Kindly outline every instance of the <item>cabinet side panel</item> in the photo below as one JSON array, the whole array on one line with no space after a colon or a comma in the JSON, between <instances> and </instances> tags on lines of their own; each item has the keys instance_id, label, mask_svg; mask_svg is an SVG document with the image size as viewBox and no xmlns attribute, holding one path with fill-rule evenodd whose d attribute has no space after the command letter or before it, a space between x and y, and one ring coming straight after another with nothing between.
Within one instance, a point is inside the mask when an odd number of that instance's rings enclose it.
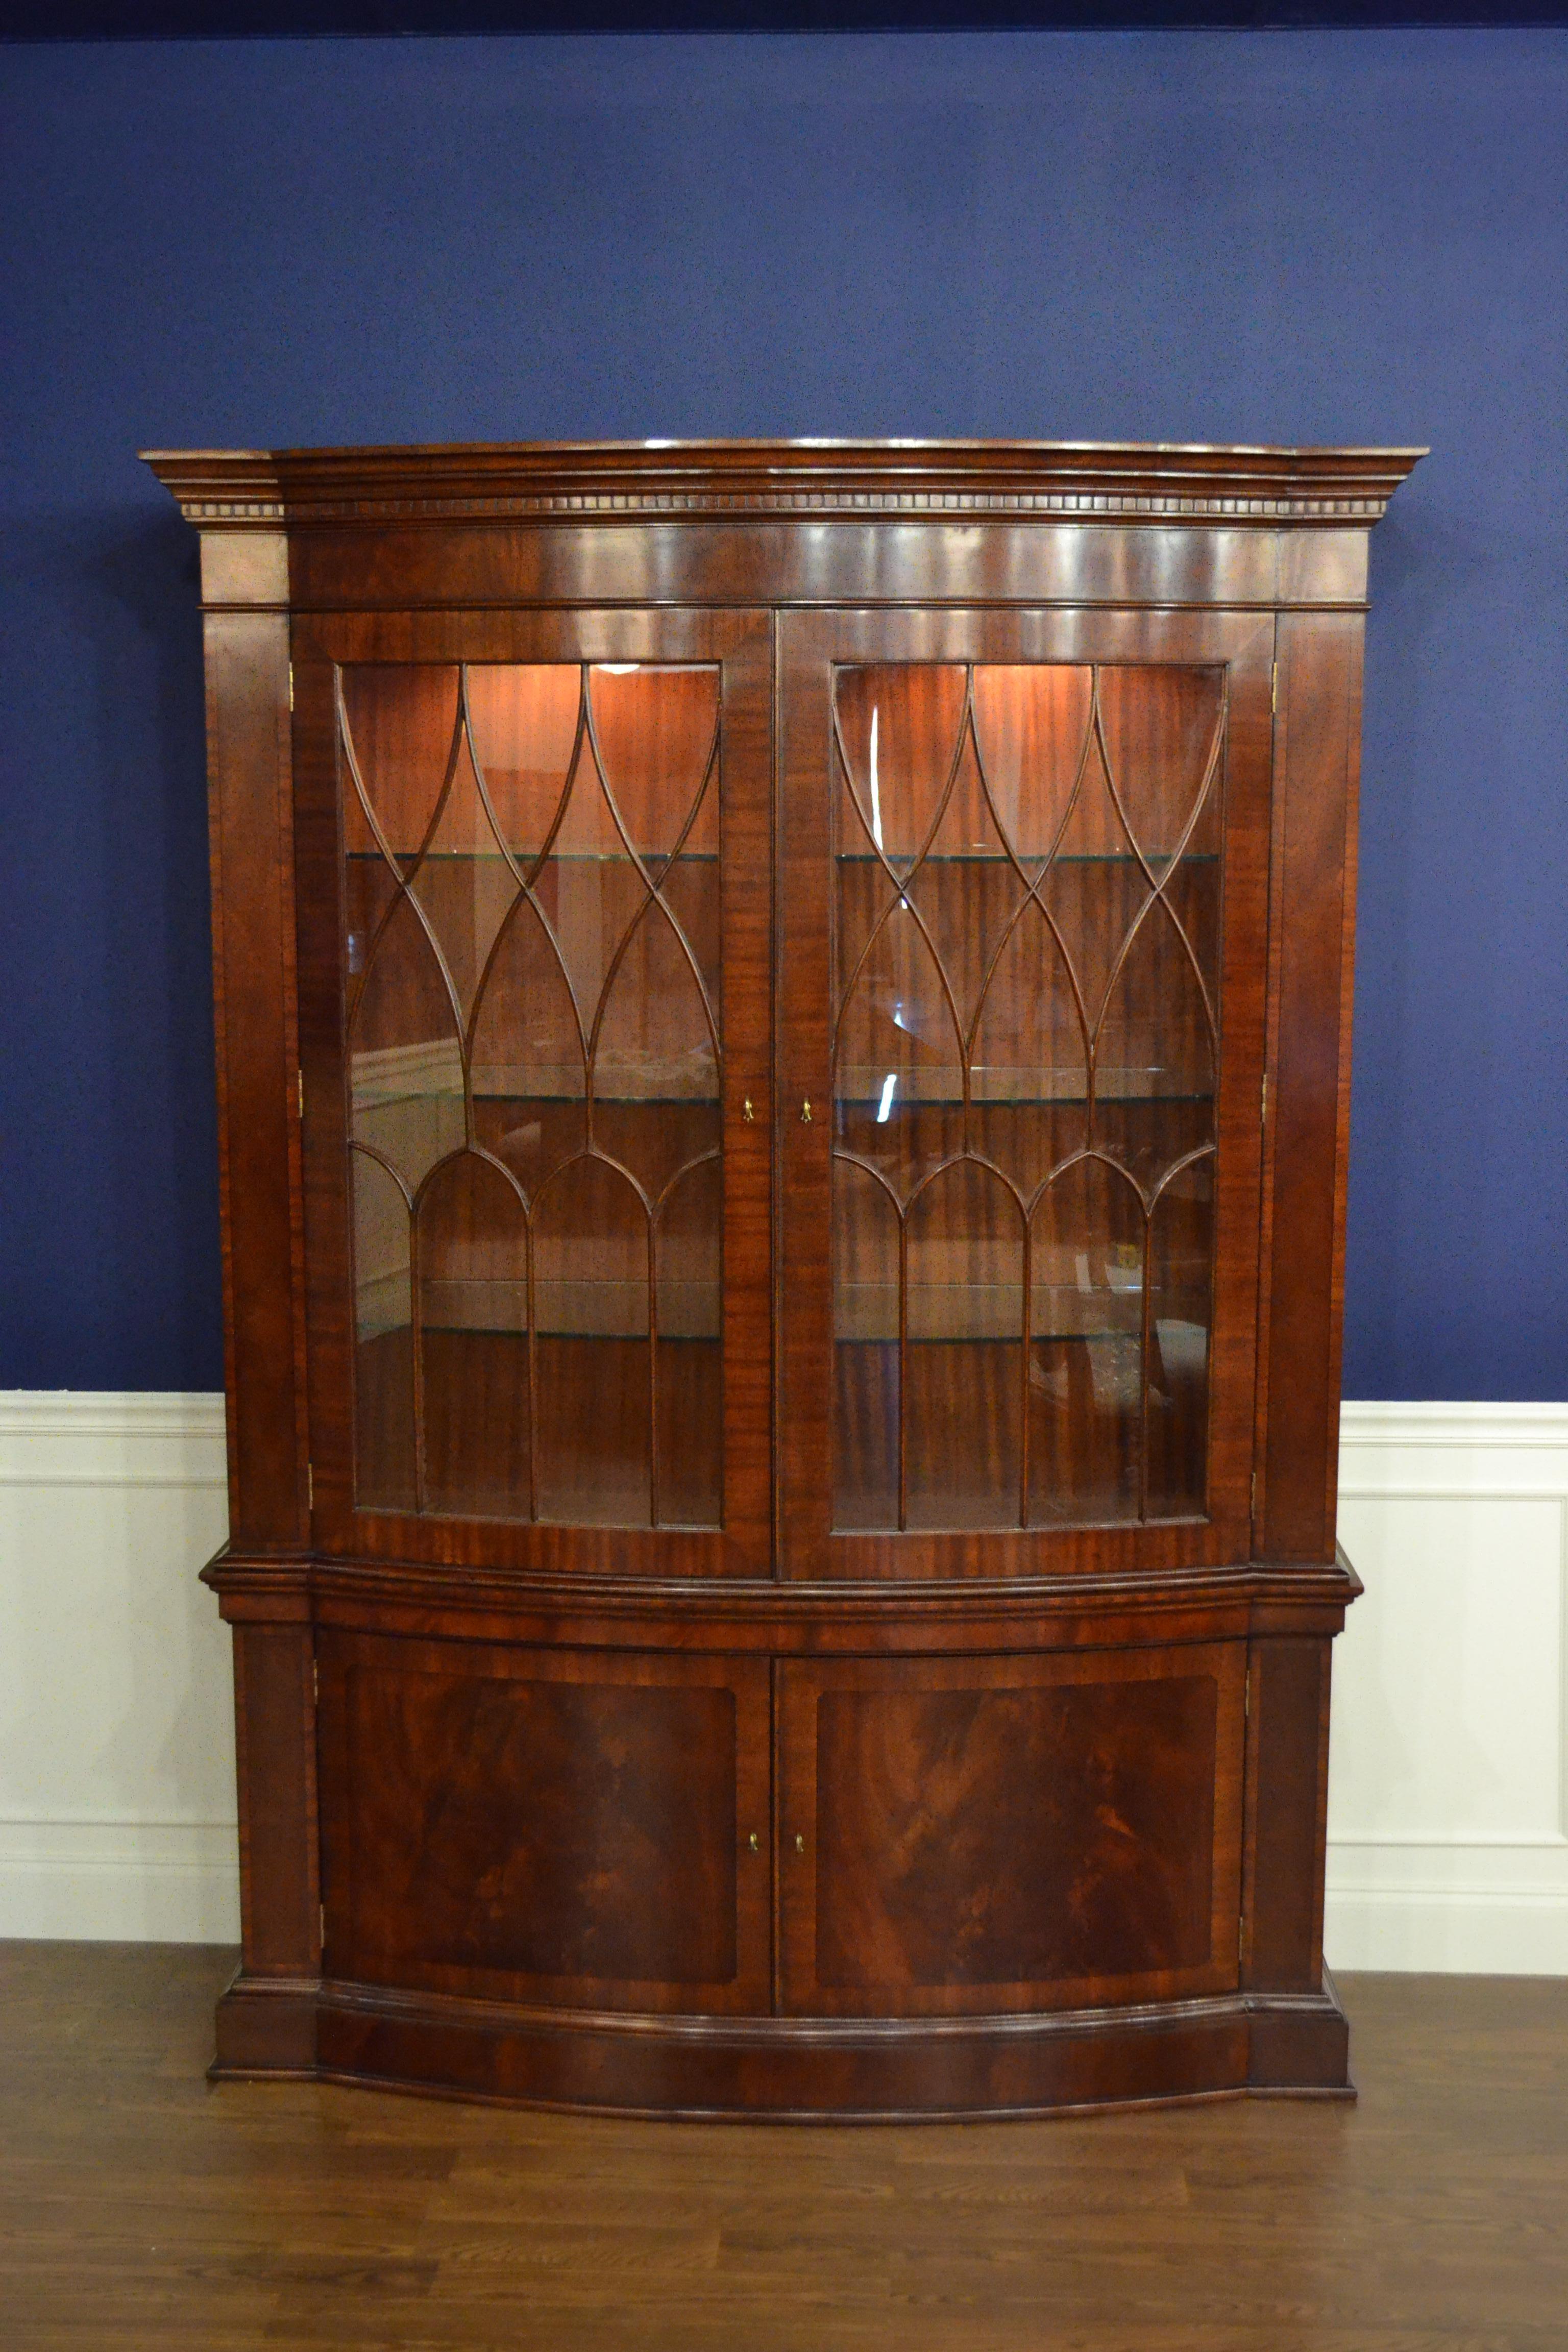
<instances>
[{"instance_id":1,"label":"cabinet side panel","mask_svg":"<svg viewBox=\"0 0 1568 2352\"><path fill-rule=\"evenodd\" d=\"M237 1545L283 1549L305 1540L298 1281L301 1255L292 1015L288 622L282 613L208 612L205 642L229 1439L231 1540Z\"/></svg>"},{"instance_id":2,"label":"cabinet side panel","mask_svg":"<svg viewBox=\"0 0 1568 2352\"><path fill-rule=\"evenodd\" d=\"M313 1977L319 1967L319 1900L316 1856L316 1787L311 1637L308 1628L235 1627L235 1668L240 1821L244 1965L248 1975Z\"/></svg>"},{"instance_id":3,"label":"cabinet side panel","mask_svg":"<svg viewBox=\"0 0 1568 2352\"><path fill-rule=\"evenodd\" d=\"M1321 1984L1326 1817L1330 1647L1327 1640L1281 1638L1255 1641L1250 1654L1247 1827L1247 1874L1243 1982L1250 1990L1316 1991Z\"/></svg>"},{"instance_id":4,"label":"cabinet side panel","mask_svg":"<svg viewBox=\"0 0 1568 2352\"><path fill-rule=\"evenodd\" d=\"M1347 891L1361 698L1361 616L1287 614L1279 622L1275 792L1283 799L1273 895L1280 947L1268 1176L1272 1207L1267 1284L1267 1419L1261 1443L1261 1549L1268 1558L1326 1560L1333 1556L1332 1487L1338 1426L1339 1347L1348 1094Z\"/></svg>"}]
</instances>

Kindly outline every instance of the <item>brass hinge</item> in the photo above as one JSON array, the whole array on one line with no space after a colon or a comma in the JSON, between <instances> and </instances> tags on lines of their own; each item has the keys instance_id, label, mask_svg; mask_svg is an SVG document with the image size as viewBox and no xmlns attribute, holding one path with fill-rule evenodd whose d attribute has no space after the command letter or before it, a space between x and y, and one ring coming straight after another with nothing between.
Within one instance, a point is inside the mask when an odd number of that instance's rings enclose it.
<instances>
[{"instance_id":1,"label":"brass hinge","mask_svg":"<svg viewBox=\"0 0 1568 2352\"><path fill-rule=\"evenodd\" d=\"M289 666L288 678L289 689L289 707L290 714L294 712L295 703L294 667L290 659Z\"/></svg>"},{"instance_id":2,"label":"brass hinge","mask_svg":"<svg viewBox=\"0 0 1568 2352\"><path fill-rule=\"evenodd\" d=\"M313 1700L319 1704L319 1661L312 1656L312 1687Z\"/></svg>"},{"instance_id":3,"label":"brass hinge","mask_svg":"<svg viewBox=\"0 0 1568 2352\"><path fill-rule=\"evenodd\" d=\"M1244 1720L1249 1719L1250 1714L1250 1664L1247 1665L1244 1681Z\"/></svg>"},{"instance_id":4,"label":"brass hinge","mask_svg":"<svg viewBox=\"0 0 1568 2352\"><path fill-rule=\"evenodd\" d=\"M308 1510L313 1511L313 1464L308 1460L306 1466L307 1479L307 1499Z\"/></svg>"},{"instance_id":5,"label":"brass hinge","mask_svg":"<svg viewBox=\"0 0 1568 2352\"><path fill-rule=\"evenodd\" d=\"M1271 666L1271 712L1277 714L1278 707L1278 664L1276 660Z\"/></svg>"},{"instance_id":6,"label":"brass hinge","mask_svg":"<svg viewBox=\"0 0 1568 2352\"><path fill-rule=\"evenodd\" d=\"M305 1091L302 1066L297 1070L297 1097L299 1118L303 1123L305 1113Z\"/></svg>"},{"instance_id":7,"label":"brass hinge","mask_svg":"<svg viewBox=\"0 0 1568 2352\"><path fill-rule=\"evenodd\" d=\"M1260 1125L1266 1126L1268 1119L1269 1087L1268 1074L1266 1069L1262 1077L1260 1099Z\"/></svg>"}]
</instances>

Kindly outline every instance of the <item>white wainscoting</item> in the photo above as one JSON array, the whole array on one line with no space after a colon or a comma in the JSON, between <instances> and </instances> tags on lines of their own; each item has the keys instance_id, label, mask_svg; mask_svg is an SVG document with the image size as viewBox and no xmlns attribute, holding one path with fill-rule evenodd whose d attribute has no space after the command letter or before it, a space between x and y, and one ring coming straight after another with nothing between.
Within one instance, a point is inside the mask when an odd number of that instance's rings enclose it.
<instances>
[{"instance_id":1,"label":"white wainscoting","mask_svg":"<svg viewBox=\"0 0 1568 2352\"><path fill-rule=\"evenodd\" d=\"M1340 1538L1367 1587L1335 1648L1325 1950L1337 1968L1568 1974L1568 1405L1346 1403L1342 1418Z\"/></svg>"},{"instance_id":2,"label":"white wainscoting","mask_svg":"<svg viewBox=\"0 0 1568 2352\"><path fill-rule=\"evenodd\" d=\"M196 1573L223 1541L227 1525L223 1400L218 1396L0 1391L0 1935L236 1942L238 1933L230 1639Z\"/></svg>"},{"instance_id":3,"label":"white wainscoting","mask_svg":"<svg viewBox=\"0 0 1568 2352\"><path fill-rule=\"evenodd\" d=\"M1341 1535L1367 1587L1336 1650L1326 1949L1336 1967L1568 1973L1568 1406L1351 1404L1344 1409ZM225 1524L223 1415L218 1397L0 1392L0 1935L231 1941L238 1935L228 1638L195 1572L222 1540Z\"/></svg>"}]
</instances>

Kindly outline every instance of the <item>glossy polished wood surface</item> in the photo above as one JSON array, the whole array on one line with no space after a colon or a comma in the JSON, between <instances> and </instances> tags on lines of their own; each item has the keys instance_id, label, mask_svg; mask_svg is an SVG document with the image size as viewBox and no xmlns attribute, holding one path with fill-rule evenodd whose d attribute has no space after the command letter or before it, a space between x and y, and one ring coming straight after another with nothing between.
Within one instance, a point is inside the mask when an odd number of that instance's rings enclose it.
<instances>
[{"instance_id":1,"label":"glossy polished wood surface","mask_svg":"<svg viewBox=\"0 0 1568 2352\"><path fill-rule=\"evenodd\" d=\"M321 1644L325 1970L332 1978L584 2009L721 2011L765 2008L768 1993L769 1673L762 1662L463 1646L329 1635Z\"/></svg>"},{"instance_id":2,"label":"glossy polished wood surface","mask_svg":"<svg viewBox=\"0 0 1568 2352\"><path fill-rule=\"evenodd\" d=\"M279 2346L362 2352L512 2352L521 2340L574 2352L819 2352L826 2345L872 2352L1560 2352L1568 2302L1568 1982L1520 1979L1352 1976L1342 1987L1356 2032L1358 2105L1247 2102L953 2131L645 2125L359 2095L329 2084L204 2084L211 2004L233 1956L199 1948L0 1944L0 2306L8 2352L258 2352Z\"/></svg>"},{"instance_id":3,"label":"glossy polished wood surface","mask_svg":"<svg viewBox=\"0 0 1568 2352\"><path fill-rule=\"evenodd\" d=\"M1244 1659L1239 1647L1035 1658L788 1664L780 1675L782 1976L787 2008L801 2014L985 2013L1182 1999L1237 1985Z\"/></svg>"},{"instance_id":4,"label":"glossy polished wood surface","mask_svg":"<svg viewBox=\"0 0 1568 2352\"><path fill-rule=\"evenodd\" d=\"M219 2072L322 2074L512 2102L653 2113L959 2116L1279 2088L1344 2095L1348 2032L1321 1958L1330 1645L1359 1586L1333 1539L1361 651L1368 532L1419 452L955 443L804 443L166 454L151 461L202 533L213 797L233 1541L207 1575L236 1630L245 1967L219 2007Z\"/></svg>"}]
</instances>

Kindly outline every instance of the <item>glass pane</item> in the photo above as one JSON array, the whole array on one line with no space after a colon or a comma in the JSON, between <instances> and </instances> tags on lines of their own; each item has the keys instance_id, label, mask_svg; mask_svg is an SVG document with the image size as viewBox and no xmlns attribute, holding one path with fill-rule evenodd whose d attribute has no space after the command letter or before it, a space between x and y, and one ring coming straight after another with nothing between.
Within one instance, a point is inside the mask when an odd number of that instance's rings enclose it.
<instances>
[{"instance_id":1,"label":"glass pane","mask_svg":"<svg viewBox=\"0 0 1568 2352\"><path fill-rule=\"evenodd\" d=\"M965 717L967 675L962 666L919 666L841 668L836 677L835 710L838 745L858 824L842 828L838 856L883 859L902 877L931 838L959 756Z\"/></svg>"},{"instance_id":2,"label":"glass pane","mask_svg":"<svg viewBox=\"0 0 1568 2352\"><path fill-rule=\"evenodd\" d=\"M367 1152L351 1150L355 1349L356 1492L362 1508L408 1510L416 1504L413 1328L409 1205L395 1177Z\"/></svg>"},{"instance_id":3,"label":"glass pane","mask_svg":"<svg viewBox=\"0 0 1568 2352\"><path fill-rule=\"evenodd\" d=\"M1202 1507L1206 1439L1213 1152L1217 1087L1225 674L1219 669L1119 665L857 665L835 677L832 811L836 1524L846 1528L1058 1525L1183 1515Z\"/></svg>"},{"instance_id":4,"label":"glass pane","mask_svg":"<svg viewBox=\"0 0 1568 2352\"><path fill-rule=\"evenodd\" d=\"M465 674L470 743L494 826L526 877L547 842L558 816L580 747L582 674L575 666L470 666Z\"/></svg>"},{"instance_id":5,"label":"glass pane","mask_svg":"<svg viewBox=\"0 0 1568 2352\"><path fill-rule=\"evenodd\" d=\"M417 859L436 821L458 740L460 673L454 665L349 666L341 671L341 725L348 771L343 793L345 810L352 800L362 801L398 872L407 874ZM351 832L348 844L352 856L356 846Z\"/></svg>"},{"instance_id":6,"label":"glass pane","mask_svg":"<svg viewBox=\"0 0 1568 2352\"><path fill-rule=\"evenodd\" d=\"M417 1318L404 1314L398 1507L598 1525L718 1524L721 1486L719 672L710 665L360 665L340 674L353 1138L396 1173L363 1180L418 1202ZM658 1236L659 1305L650 1294L650 1234Z\"/></svg>"},{"instance_id":7,"label":"glass pane","mask_svg":"<svg viewBox=\"0 0 1568 2352\"><path fill-rule=\"evenodd\" d=\"M900 1219L898 1206L882 1182L851 1160L836 1160L832 1190L835 1355L833 1427L836 1525L847 1528L897 1527L900 1515Z\"/></svg>"},{"instance_id":8,"label":"glass pane","mask_svg":"<svg viewBox=\"0 0 1568 2352\"><path fill-rule=\"evenodd\" d=\"M436 1170L420 1198L417 1228L420 1388L424 1402L424 1487L426 1506L432 1511L508 1517L529 1484L529 1367L526 1217L517 1189L494 1163L465 1151Z\"/></svg>"},{"instance_id":9,"label":"glass pane","mask_svg":"<svg viewBox=\"0 0 1568 2352\"><path fill-rule=\"evenodd\" d=\"M658 1517L660 1523L711 1527L721 1520L722 1497L721 1270L722 1200L721 1162L717 1153L689 1167L672 1186L658 1216L656 1231Z\"/></svg>"},{"instance_id":10,"label":"glass pane","mask_svg":"<svg viewBox=\"0 0 1568 2352\"><path fill-rule=\"evenodd\" d=\"M472 1030L470 1080L476 1140L507 1165L531 1201L553 1171L584 1150L587 1140L585 1049L569 985L543 915L530 897L518 900L491 960Z\"/></svg>"},{"instance_id":11,"label":"glass pane","mask_svg":"<svg viewBox=\"0 0 1568 2352\"><path fill-rule=\"evenodd\" d=\"M457 1014L437 957L417 908L406 893L401 891L380 932L350 1023L351 1134L356 1142L369 1146L393 1165L412 1193L433 1166L465 1141L465 1092Z\"/></svg>"},{"instance_id":12,"label":"glass pane","mask_svg":"<svg viewBox=\"0 0 1568 2352\"><path fill-rule=\"evenodd\" d=\"M410 879L410 891L420 906L467 1024L496 939L520 890L516 875L492 826L480 793L466 735L458 740L443 803L424 853Z\"/></svg>"},{"instance_id":13,"label":"glass pane","mask_svg":"<svg viewBox=\"0 0 1568 2352\"><path fill-rule=\"evenodd\" d=\"M1131 1182L1100 1160L1082 1159L1068 1166L1046 1191L1034 1215L1031 1235L1029 1515L1030 1524L1096 1523L1137 1518L1141 1501L1144 1218L1142 1202Z\"/></svg>"},{"instance_id":14,"label":"glass pane","mask_svg":"<svg viewBox=\"0 0 1568 2352\"><path fill-rule=\"evenodd\" d=\"M534 1214L534 1307L537 1328L537 1501L540 1518L565 1524L647 1525L651 1517L651 1360L647 1213L631 1180L599 1159L572 1161L546 1186Z\"/></svg>"},{"instance_id":15,"label":"glass pane","mask_svg":"<svg viewBox=\"0 0 1568 2352\"><path fill-rule=\"evenodd\" d=\"M912 1203L907 1217L907 1342L904 1361L906 1525L911 1528L984 1528L1019 1524L1024 1307L1023 1218L1015 1197L999 1178L973 1160L958 1160L939 1174Z\"/></svg>"},{"instance_id":16,"label":"glass pane","mask_svg":"<svg viewBox=\"0 0 1568 2352\"><path fill-rule=\"evenodd\" d=\"M1150 1223L1150 1350L1147 1432L1147 1509L1152 1517L1201 1514L1205 1507L1208 1421L1208 1360L1212 1309L1214 1158L1210 1154L1177 1171L1158 1199Z\"/></svg>"}]
</instances>

